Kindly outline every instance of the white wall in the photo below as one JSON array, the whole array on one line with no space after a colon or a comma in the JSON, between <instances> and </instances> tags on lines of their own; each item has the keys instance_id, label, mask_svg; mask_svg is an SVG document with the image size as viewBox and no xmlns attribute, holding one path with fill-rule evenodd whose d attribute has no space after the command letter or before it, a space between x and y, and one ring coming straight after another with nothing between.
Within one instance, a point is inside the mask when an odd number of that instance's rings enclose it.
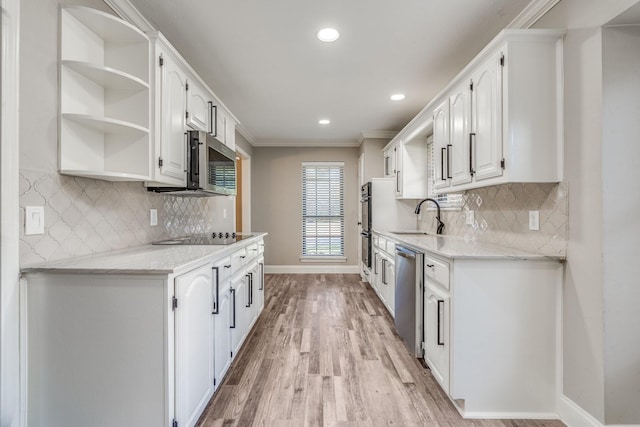
<instances>
[{"instance_id":1,"label":"white wall","mask_svg":"<svg viewBox=\"0 0 640 427\"><path fill-rule=\"evenodd\" d=\"M637 329L640 324L640 264L637 257L640 240L640 198L638 194L638 183L640 179L640 145L638 141L640 130L640 26L603 28L603 123L602 160L603 204L604 346L604 364L605 382L604 386L605 420L607 424L640 424L640 341Z\"/></svg>"},{"instance_id":2,"label":"white wall","mask_svg":"<svg viewBox=\"0 0 640 427\"><path fill-rule=\"evenodd\" d=\"M565 176L569 190L569 236L563 300L563 394L602 423L609 418L605 400L605 385L609 379L609 373L606 369L605 334L605 297L603 255L605 228L602 221L609 221L609 215L603 217L603 188L611 189L609 180L603 182L603 83L602 32L600 27L638 1L636 0L601 1L597 0L563 0L535 24L537 28L569 28L564 45L565 84ZM617 226L627 227L618 222Z\"/></svg>"}]
</instances>

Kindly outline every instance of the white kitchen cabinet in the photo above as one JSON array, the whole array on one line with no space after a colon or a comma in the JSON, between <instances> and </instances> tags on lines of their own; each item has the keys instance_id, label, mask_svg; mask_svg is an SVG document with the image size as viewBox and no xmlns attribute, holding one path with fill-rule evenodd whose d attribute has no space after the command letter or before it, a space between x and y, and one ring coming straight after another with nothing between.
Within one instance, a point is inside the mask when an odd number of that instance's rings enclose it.
<instances>
[{"instance_id":1,"label":"white kitchen cabinet","mask_svg":"<svg viewBox=\"0 0 640 427\"><path fill-rule=\"evenodd\" d=\"M383 302L392 316L394 316L395 294L395 267L394 269L395 261L390 255L386 254L381 257L380 295Z\"/></svg>"},{"instance_id":2,"label":"white kitchen cabinet","mask_svg":"<svg viewBox=\"0 0 640 427\"><path fill-rule=\"evenodd\" d=\"M193 130L198 130L206 132L211 132L211 124L212 114L211 110L212 98L208 92L194 76L187 79L186 94L186 125Z\"/></svg>"},{"instance_id":3,"label":"white kitchen cabinet","mask_svg":"<svg viewBox=\"0 0 640 427\"><path fill-rule=\"evenodd\" d=\"M186 102L187 72L179 59L173 55L170 49L162 45L161 38L158 42L158 72L160 76L160 111L159 128L160 136L159 141L160 145L158 163L160 177L155 178L160 178L163 182L166 180L177 185L185 185L186 173L187 130L186 125Z\"/></svg>"},{"instance_id":4,"label":"white kitchen cabinet","mask_svg":"<svg viewBox=\"0 0 640 427\"><path fill-rule=\"evenodd\" d=\"M383 150L383 169L385 178L395 178L395 172L396 150L396 145L392 145L394 146L390 146Z\"/></svg>"},{"instance_id":5,"label":"white kitchen cabinet","mask_svg":"<svg viewBox=\"0 0 640 427\"><path fill-rule=\"evenodd\" d=\"M214 388L214 323L213 319L214 305L214 288L212 266L208 264L176 278L175 283L174 309L175 315L175 417L181 424L191 426L195 424L213 394Z\"/></svg>"},{"instance_id":6,"label":"white kitchen cabinet","mask_svg":"<svg viewBox=\"0 0 640 427\"><path fill-rule=\"evenodd\" d=\"M217 388L222 381L232 361L231 344L231 326L232 310L230 274L231 268L231 263L229 256L215 262L213 266L214 278L214 308L213 312L214 330L214 386Z\"/></svg>"},{"instance_id":7,"label":"white kitchen cabinet","mask_svg":"<svg viewBox=\"0 0 640 427\"><path fill-rule=\"evenodd\" d=\"M133 26L112 15L85 7L75 6L62 9L60 13L60 101L58 167L62 174L114 181L142 181L150 178L151 111L150 70L149 60L150 42L146 35Z\"/></svg>"},{"instance_id":8,"label":"white kitchen cabinet","mask_svg":"<svg viewBox=\"0 0 640 427\"><path fill-rule=\"evenodd\" d=\"M563 133L562 114L562 39L564 32L557 30L504 30L452 81L442 97L433 100L434 148L436 174L435 193L454 192L486 186L515 182L558 182L562 180ZM449 116L447 133L447 110Z\"/></svg>"},{"instance_id":9,"label":"white kitchen cabinet","mask_svg":"<svg viewBox=\"0 0 640 427\"><path fill-rule=\"evenodd\" d=\"M440 189L449 187L451 183L450 178L451 166L449 162L451 155L451 146L449 134L450 126L450 122L449 99L448 98L435 108L433 118L433 132L434 156L436 156L436 160L434 163L435 173L434 189Z\"/></svg>"},{"instance_id":10,"label":"white kitchen cabinet","mask_svg":"<svg viewBox=\"0 0 640 427\"><path fill-rule=\"evenodd\" d=\"M234 292L230 288L231 258L227 255L205 256L197 262L187 263L193 268L175 267L180 273L171 273L172 267L165 270L154 260L138 271L129 267L120 272L115 268L100 272L86 267L61 268L59 260L52 268L31 269L23 274L21 282L22 320L21 339L24 345L27 410L25 425L67 426L87 425L184 426L193 426L229 367L232 357L232 329ZM246 245L262 248L260 239ZM149 259L148 248L137 260ZM73 260L76 267L87 261ZM106 259L120 256L111 252ZM242 339L250 332L245 328ZM237 272L243 278L246 270Z\"/></svg>"},{"instance_id":11,"label":"white kitchen cabinet","mask_svg":"<svg viewBox=\"0 0 640 427\"><path fill-rule=\"evenodd\" d=\"M385 155L385 170L389 171L388 163L394 167L392 177L396 178L395 193L397 199L421 199L427 197L428 185L427 152L427 138L432 132L432 121L423 113L415 119L382 150Z\"/></svg>"},{"instance_id":12,"label":"white kitchen cabinet","mask_svg":"<svg viewBox=\"0 0 640 427\"><path fill-rule=\"evenodd\" d=\"M236 355L239 351L247 335L250 321L249 314L249 281L248 276L243 272L231 278L232 300L232 314L231 337L231 346L232 354Z\"/></svg>"},{"instance_id":13,"label":"white kitchen cabinet","mask_svg":"<svg viewBox=\"0 0 640 427\"><path fill-rule=\"evenodd\" d=\"M264 257L260 256L257 260L256 265L256 269L254 277L255 285L255 302L257 309L257 316L263 311L264 307L265 300L264 263Z\"/></svg>"},{"instance_id":14,"label":"white kitchen cabinet","mask_svg":"<svg viewBox=\"0 0 640 427\"><path fill-rule=\"evenodd\" d=\"M441 386L444 391L448 394L450 390L449 378L450 372L450 344L449 340L450 336L449 329L450 321L449 316L450 310L449 297L448 292L444 291L437 286L430 284L430 282L426 282L424 298L425 359L433 375Z\"/></svg>"},{"instance_id":15,"label":"white kitchen cabinet","mask_svg":"<svg viewBox=\"0 0 640 427\"><path fill-rule=\"evenodd\" d=\"M425 359L435 378L465 418L524 418L552 416L556 408L557 355L559 339L557 327L560 321L560 296L562 280L562 264L554 260L488 259L459 259L447 260L425 253L424 336Z\"/></svg>"},{"instance_id":16,"label":"white kitchen cabinet","mask_svg":"<svg viewBox=\"0 0 640 427\"><path fill-rule=\"evenodd\" d=\"M225 132L225 145L231 149L235 151L235 121L231 117L227 117L226 121Z\"/></svg>"}]
</instances>

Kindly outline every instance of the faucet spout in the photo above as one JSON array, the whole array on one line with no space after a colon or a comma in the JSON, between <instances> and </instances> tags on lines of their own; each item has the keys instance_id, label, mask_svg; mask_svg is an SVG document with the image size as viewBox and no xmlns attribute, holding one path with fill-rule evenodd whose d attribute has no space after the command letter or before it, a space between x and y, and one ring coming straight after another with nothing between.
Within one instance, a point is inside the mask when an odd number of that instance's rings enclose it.
<instances>
[{"instance_id":1,"label":"faucet spout","mask_svg":"<svg viewBox=\"0 0 640 427\"><path fill-rule=\"evenodd\" d=\"M434 203L437 209L436 218L438 224L437 227L436 234L440 235L444 232L445 225L441 220L440 215L441 217L441 211L439 203L434 199L430 198L426 198L426 199L421 200L416 207L415 212L416 215L420 213L422 204L427 201L430 201Z\"/></svg>"}]
</instances>

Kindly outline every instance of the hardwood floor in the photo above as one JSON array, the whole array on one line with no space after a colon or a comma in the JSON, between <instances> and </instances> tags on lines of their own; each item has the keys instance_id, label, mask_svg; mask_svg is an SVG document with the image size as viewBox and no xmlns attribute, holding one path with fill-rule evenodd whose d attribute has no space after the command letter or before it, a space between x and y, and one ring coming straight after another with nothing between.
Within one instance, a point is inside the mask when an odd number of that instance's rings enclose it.
<instances>
[{"instance_id":1,"label":"hardwood floor","mask_svg":"<svg viewBox=\"0 0 640 427\"><path fill-rule=\"evenodd\" d=\"M265 309L221 386L198 422L198 426L390 426L504 426L550 427L565 426L560 421L530 420L463 420L428 370L423 368L418 361L410 356L393 327L393 320L368 284L359 281L359 275L265 275L266 296Z\"/></svg>"}]
</instances>

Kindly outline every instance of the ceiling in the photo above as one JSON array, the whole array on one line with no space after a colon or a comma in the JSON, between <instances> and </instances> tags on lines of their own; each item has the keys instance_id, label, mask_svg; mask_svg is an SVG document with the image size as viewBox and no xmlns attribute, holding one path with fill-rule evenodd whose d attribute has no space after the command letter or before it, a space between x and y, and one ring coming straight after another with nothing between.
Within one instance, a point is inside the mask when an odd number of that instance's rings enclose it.
<instances>
[{"instance_id":1,"label":"ceiling","mask_svg":"<svg viewBox=\"0 0 640 427\"><path fill-rule=\"evenodd\" d=\"M160 30L208 84L240 121L243 134L255 145L283 144L336 145L357 143L363 133L381 133L401 130L491 39L523 10L531 0L327 0L320 2L288 0L129 0L155 28ZM342 35L335 43L322 43L316 37L318 29L334 26ZM406 94L406 100L391 102L389 96L398 92ZM331 119L330 125L318 125L320 118Z\"/></svg>"}]
</instances>

